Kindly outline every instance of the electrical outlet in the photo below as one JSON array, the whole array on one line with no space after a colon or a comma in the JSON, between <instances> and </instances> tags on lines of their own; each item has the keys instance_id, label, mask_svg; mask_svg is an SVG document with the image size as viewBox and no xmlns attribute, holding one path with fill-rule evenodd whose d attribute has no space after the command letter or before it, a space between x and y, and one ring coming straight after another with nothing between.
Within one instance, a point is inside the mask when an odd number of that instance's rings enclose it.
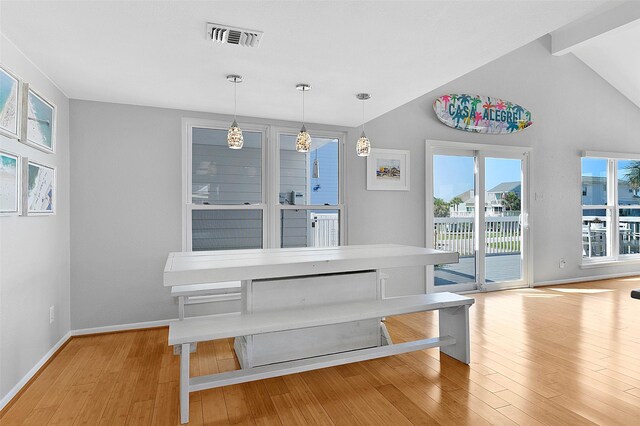
<instances>
[{"instance_id":1,"label":"electrical outlet","mask_svg":"<svg viewBox=\"0 0 640 426\"><path fill-rule=\"evenodd\" d=\"M53 304L49 309L49 319L51 325L54 322L55 318L55 307Z\"/></svg>"},{"instance_id":2,"label":"electrical outlet","mask_svg":"<svg viewBox=\"0 0 640 426\"><path fill-rule=\"evenodd\" d=\"M565 269L566 264L566 260L563 258L561 258L559 264L559 268L563 269L564 267Z\"/></svg>"}]
</instances>

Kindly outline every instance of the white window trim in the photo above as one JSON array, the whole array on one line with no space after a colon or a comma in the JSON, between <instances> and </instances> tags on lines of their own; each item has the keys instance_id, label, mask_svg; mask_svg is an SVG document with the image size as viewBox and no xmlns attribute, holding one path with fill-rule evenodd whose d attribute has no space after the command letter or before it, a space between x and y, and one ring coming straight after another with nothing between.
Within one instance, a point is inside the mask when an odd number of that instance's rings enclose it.
<instances>
[{"instance_id":1,"label":"white window trim","mask_svg":"<svg viewBox=\"0 0 640 426\"><path fill-rule=\"evenodd\" d=\"M339 139L339 150L338 171L339 175L338 188L339 196L338 205L306 205L284 206L279 203L280 171L280 159L279 138L280 134L291 134L295 135L299 132L299 128L256 124L243 122L242 129L262 133L262 203L246 205L241 204L227 205L209 205L193 204L191 199L192 191L192 128L208 128L222 130L228 130L229 122L223 121L183 117L182 123L182 251L192 251L192 210L263 210L263 248L276 248L280 246L280 220L281 210L289 209L304 210L339 210L340 245L347 245L347 234L345 225L347 221L345 171L345 146L347 133L340 131L332 131L322 130L307 126L309 133L313 136L325 138Z\"/></svg>"},{"instance_id":2,"label":"white window trim","mask_svg":"<svg viewBox=\"0 0 640 426\"><path fill-rule=\"evenodd\" d=\"M275 141L271 145L271 157L275 166L273 176L273 180L270 185L272 202L268 204L273 213L269 225L269 233L275 237L271 243L270 248L275 248L279 247L279 239L281 232L281 223L280 219L282 210L339 210L339 228L340 232L339 239L340 245L347 245L345 227L346 219L345 196L345 160L344 162L345 143L347 136L346 132L321 130L311 127L307 127L307 131L313 136L322 138L333 139L338 139L338 196L338 204L329 206L305 204L306 205L283 205L279 203L280 177L280 135L291 135L296 136L299 132L299 128L279 126L271 126L271 140Z\"/></svg>"},{"instance_id":3,"label":"white window trim","mask_svg":"<svg viewBox=\"0 0 640 426\"><path fill-rule=\"evenodd\" d=\"M620 208L631 209L637 208L640 209L640 205L626 205L622 206L618 205L619 198L618 189L618 171L617 162L620 160L627 160L640 161L640 154L634 153L623 153L596 151L583 151L581 158L590 158L607 160L607 205L581 205L581 218L580 223L582 223L583 213L584 209L599 209L608 211L609 223L609 230L606 243L609 250L609 255L601 257L583 257L579 268L583 269L640 263L640 253L636 254L620 254L620 249L619 226L620 222L619 212ZM580 193L582 194L583 185L581 176L580 183Z\"/></svg>"}]
</instances>

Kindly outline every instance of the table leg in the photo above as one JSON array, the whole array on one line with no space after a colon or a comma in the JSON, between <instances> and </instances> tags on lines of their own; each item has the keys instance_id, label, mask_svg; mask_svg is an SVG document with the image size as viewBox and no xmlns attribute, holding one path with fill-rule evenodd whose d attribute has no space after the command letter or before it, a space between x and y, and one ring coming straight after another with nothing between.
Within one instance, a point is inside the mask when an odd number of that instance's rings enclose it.
<instances>
[{"instance_id":1,"label":"table leg","mask_svg":"<svg viewBox=\"0 0 640 426\"><path fill-rule=\"evenodd\" d=\"M185 315L185 296L180 296L178 297L179 311L179 319L182 320L184 319Z\"/></svg>"},{"instance_id":2,"label":"table leg","mask_svg":"<svg viewBox=\"0 0 640 426\"><path fill-rule=\"evenodd\" d=\"M180 418L181 424L189 423L189 378L190 348L190 344L181 344L180 365Z\"/></svg>"}]
</instances>

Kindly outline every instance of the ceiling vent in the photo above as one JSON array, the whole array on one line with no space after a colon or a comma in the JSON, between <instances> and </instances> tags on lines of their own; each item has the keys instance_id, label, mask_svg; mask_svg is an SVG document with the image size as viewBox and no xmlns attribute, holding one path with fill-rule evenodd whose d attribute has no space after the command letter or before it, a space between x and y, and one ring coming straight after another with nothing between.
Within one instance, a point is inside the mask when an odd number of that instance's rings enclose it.
<instances>
[{"instance_id":1,"label":"ceiling vent","mask_svg":"<svg viewBox=\"0 0 640 426\"><path fill-rule=\"evenodd\" d=\"M251 30L233 27L212 23L207 23L207 38L218 43L237 45L256 48L259 46L263 33L262 31Z\"/></svg>"}]
</instances>

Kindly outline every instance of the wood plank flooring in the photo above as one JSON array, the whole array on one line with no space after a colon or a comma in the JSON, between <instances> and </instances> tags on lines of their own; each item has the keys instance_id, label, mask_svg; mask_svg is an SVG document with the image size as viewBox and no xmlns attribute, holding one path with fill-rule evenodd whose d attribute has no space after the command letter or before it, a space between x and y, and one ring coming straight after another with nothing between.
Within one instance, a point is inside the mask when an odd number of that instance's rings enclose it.
<instances>
[{"instance_id":1,"label":"wood plank flooring","mask_svg":"<svg viewBox=\"0 0 640 426\"><path fill-rule=\"evenodd\" d=\"M469 367L443 355L434 349L191 394L190 425L246 424L309 425L408 425L412 424L533 425L640 425L640 301L629 298L631 288L640 288L640 278L623 279L475 295L476 303L471 309L472 363ZM167 328L73 338L0 418L0 425L178 425L178 360L167 345ZM192 359L192 376L238 369L230 339L200 344ZM423 313L386 319L392 337L398 342L437 335L437 314Z\"/></svg>"}]
</instances>

